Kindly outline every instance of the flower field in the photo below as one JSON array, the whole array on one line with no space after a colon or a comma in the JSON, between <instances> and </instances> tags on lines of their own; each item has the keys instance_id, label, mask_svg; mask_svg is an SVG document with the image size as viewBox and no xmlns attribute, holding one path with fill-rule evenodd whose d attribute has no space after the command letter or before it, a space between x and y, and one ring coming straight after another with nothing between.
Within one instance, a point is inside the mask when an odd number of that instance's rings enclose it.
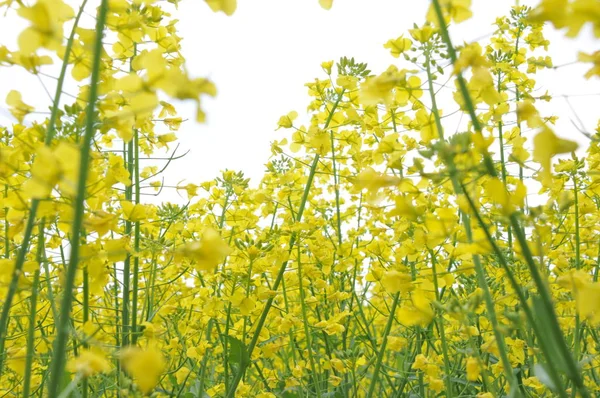
<instances>
[{"instance_id":1,"label":"flower field","mask_svg":"<svg viewBox=\"0 0 600 398\"><path fill-rule=\"evenodd\" d=\"M559 116L543 112L543 104L559 101L536 82L537 72L554 68L545 32L558 30L565 41L591 31L596 47L600 38L600 3L596 0L543 0L535 7L509 4L491 27L493 35L474 42L453 42L453 28L473 16L470 0L430 0L428 12L413 26L398 26L400 36L382 44L389 52L389 69L372 72L367 62L350 56L321 63L321 74L305 85L309 96L306 108L291 111L276 122L280 139L273 141L262 179L252 182L242 171L225 170L211 181L191 181L167 188L163 179L178 156L173 150L180 127L206 121L205 99L212 96L219 107L218 85L186 68L176 19L178 0L97 0L91 8L87 0L2 0L0 21L14 17L26 22L14 49L0 44L0 74L21 70L40 77L52 64L58 72L45 110L28 105L26 93L11 89L4 101L15 123L0 126L0 397L255 397L259 398L418 397L600 397L600 110L593 117L599 122L592 132L576 121L568 132L555 128ZM574 64L584 64L587 72L575 78L592 82L600 79L600 50L581 52ZM204 0L215 13L234 14L236 0ZM173 103L193 103L197 120L184 120ZM182 194L180 203L161 201L161 191L171 188ZM343 0L319 0L313 6L330 9ZM96 28L79 24L91 9ZM65 92L66 84L78 86L78 92Z\"/></svg>"}]
</instances>

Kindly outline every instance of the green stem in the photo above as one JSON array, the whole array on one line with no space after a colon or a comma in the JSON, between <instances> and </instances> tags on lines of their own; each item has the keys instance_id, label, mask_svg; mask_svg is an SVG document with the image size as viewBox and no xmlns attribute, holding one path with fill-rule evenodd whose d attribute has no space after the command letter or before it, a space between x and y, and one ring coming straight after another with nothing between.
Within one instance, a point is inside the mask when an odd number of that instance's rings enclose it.
<instances>
[{"instance_id":1,"label":"green stem","mask_svg":"<svg viewBox=\"0 0 600 398\"><path fill-rule=\"evenodd\" d=\"M501 119L498 123L498 134L499 140L500 158L501 164L502 180L506 186L507 180L507 172L505 158L503 138L503 123ZM512 232L511 228L509 226L507 232L508 246L511 254L513 253ZM498 72L498 83L497 81L498 92L501 92L501 74L502 73Z\"/></svg>"},{"instance_id":2,"label":"green stem","mask_svg":"<svg viewBox=\"0 0 600 398\"><path fill-rule=\"evenodd\" d=\"M476 272L478 283L483 292L487 312L494 330L494 334L506 378L512 390L518 395L518 383L515 376L512 371L512 367L508 358L507 350L505 340L499 330L497 317L493 301L486 278L486 274L481 262L479 255L473 255L472 257ZM432 105L432 112L434 116L440 139L444 140L440 116L432 83L432 76L429 59L429 53L427 53L427 69L429 89ZM448 167L450 176L454 191L458 195L463 193L454 161L451 156L446 156L444 160ZM445 38L449 53L451 48L455 60L454 48L451 43L448 34L438 1L433 2L442 29L442 36ZM461 212L464 227L468 242L472 242L472 234L470 217L466 213ZM471 109L474 118L477 120L474 109ZM469 96L469 101L464 101L472 104Z\"/></svg>"},{"instance_id":3,"label":"green stem","mask_svg":"<svg viewBox=\"0 0 600 398\"><path fill-rule=\"evenodd\" d=\"M306 338L307 350L312 373L313 382L315 386L316 392L317 397L321 397L320 384L315 365L314 361L313 352L311 341L311 336L309 330L308 317L305 300L305 293L303 287L303 280L301 258L301 252L299 244L297 247L298 263L298 275L299 283L300 299L302 314L304 330Z\"/></svg>"},{"instance_id":4,"label":"green stem","mask_svg":"<svg viewBox=\"0 0 600 398\"><path fill-rule=\"evenodd\" d=\"M550 322L551 332L569 371L569 377L574 383L583 397L589 397L589 393L584 385L579 369L566 343L556 315L552 299L547 286L542 277L535 263L524 232L521 227L516 213L510 214L510 223L518 242L535 284L538 290ZM457 81L474 129L478 132L482 132L482 127L475 113L475 108L462 74L458 71L457 76ZM439 23L442 36L447 46L450 61L455 64L457 59L456 52L452 44L443 16L439 0L432 0L433 4ZM489 154L484 154L484 164L492 177L497 177L497 173Z\"/></svg>"},{"instance_id":5,"label":"green stem","mask_svg":"<svg viewBox=\"0 0 600 398\"><path fill-rule=\"evenodd\" d=\"M133 276L132 296L131 319L131 337L132 345L136 343L138 335L137 330L138 291L139 275L139 265L140 233L140 222L136 220L134 227L134 251L135 255L134 259ZM136 128L134 132L134 157L133 161L134 165L135 201L135 205L140 203L140 186L139 163L139 132Z\"/></svg>"},{"instance_id":6,"label":"green stem","mask_svg":"<svg viewBox=\"0 0 600 398\"><path fill-rule=\"evenodd\" d=\"M123 264L123 277L122 312L122 336L121 341L123 347L129 345L130 331L130 302L131 264L132 255L128 252ZM126 146L125 156L129 175L132 176L133 172L133 142L129 142ZM130 238L132 230L132 222L126 218L124 235ZM133 195L132 192L132 183L125 189L125 196L126 200L131 201Z\"/></svg>"},{"instance_id":7,"label":"green stem","mask_svg":"<svg viewBox=\"0 0 600 398\"><path fill-rule=\"evenodd\" d=\"M7 334L9 315L13 300L17 290L19 275L21 274L31 239L39 205L39 199L33 199L31 205L28 219L23 236L22 243L17 255L7 295L4 301L0 318L0 374L3 373L4 350ZM65 50L65 57L63 61L56 88L45 138L45 145L50 146L55 133L56 122L58 118L60 109L60 100L63 90L65 77L77 27L87 1L88 0L84 0L75 19ZM5 255L8 248L6 234L5 237Z\"/></svg>"},{"instance_id":8,"label":"green stem","mask_svg":"<svg viewBox=\"0 0 600 398\"><path fill-rule=\"evenodd\" d=\"M302 216L308 201L308 197L316 171L319 160L319 154L315 154L304 190L296 218L296 222L301 222ZM258 321L257 326L250 343L248 347L248 357L251 358L254 349L257 343L262 329L266 321L267 316L273 304L274 297L270 297L266 302L262 313ZM244 373L249 365L249 362L243 362L240 366L235 376L230 389L227 394L227 398L233 398ZM271 289L277 291L283 279L284 274L289 260L282 261L282 263ZM333 117L334 113L344 94L344 90L342 90L334 103L323 128L327 129ZM290 237L289 244L289 253L291 253L296 242L297 234L295 233Z\"/></svg>"},{"instance_id":9,"label":"green stem","mask_svg":"<svg viewBox=\"0 0 600 398\"><path fill-rule=\"evenodd\" d=\"M89 319L89 275L88 271L87 266L83 269L83 319L84 325ZM82 398L87 398L88 394L88 381L87 377L82 379L82 384L81 388L82 392ZM88 347L87 341L84 341L83 344L84 348Z\"/></svg>"},{"instance_id":10,"label":"green stem","mask_svg":"<svg viewBox=\"0 0 600 398\"><path fill-rule=\"evenodd\" d=\"M396 308L398 304L400 296L399 292L395 294L387 323L383 333L381 346L378 352L376 359L375 366L369 388L366 398L372 398L376 387L379 376L380 369L382 365L384 355L387 343L387 339L391 330L394 320Z\"/></svg>"},{"instance_id":11,"label":"green stem","mask_svg":"<svg viewBox=\"0 0 600 398\"><path fill-rule=\"evenodd\" d=\"M87 176L89 172L91 142L96 129L94 125L95 117L95 107L98 94L98 89L100 78L100 66L103 43L102 42L108 6L108 0L102 0L98 12L92 66L92 71L86 119L85 133L81 149L80 162L77 190L74 206L74 214L72 230L70 259L65 276L65 285L58 324L51 368L50 382L48 389L48 396L58 396L59 389L65 368L66 346L69 335L69 326L73 296L74 281L79 261L80 237L84 215Z\"/></svg>"},{"instance_id":12,"label":"green stem","mask_svg":"<svg viewBox=\"0 0 600 398\"><path fill-rule=\"evenodd\" d=\"M439 317L435 317L442 346L442 350L444 363L445 379L447 397L450 398L452 397L453 388L451 376L450 358L448 352L448 346L445 333L444 324L444 318L442 313L440 313ZM433 250L430 250L430 254L432 265L432 273L435 292L436 302L441 303L436 265L437 262Z\"/></svg>"},{"instance_id":13,"label":"green stem","mask_svg":"<svg viewBox=\"0 0 600 398\"><path fill-rule=\"evenodd\" d=\"M528 321L538 339L538 344L542 353L546 359L549 373L557 388L557 393L562 397L566 397L563 386L550 353L550 348L543 337L545 334L539 327L535 320L533 312L523 292L519 283L512 272L503 253L492 236L484 221L479 213L478 209L470 196L463 186L463 191L471 209L493 250L499 263L504 270L506 275L522 306Z\"/></svg>"},{"instance_id":14,"label":"green stem","mask_svg":"<svg viewBox=\"0 0 600 398\"><path fill-rule=\"evenodd\" d=\"M574 172L572 177L574 186L574 196L575 218L575 264L578 271L581 267L581 252L580 247L581 243L580 234L579 209L578 185L576 172ZM581 320L578 312L575 313L575 327L573 339L573 355L576 362L579 360L580 352L580 342L582 335ZM576 397L577 389L573 388L571 396L572 398Z\"/></svg>"},{"instance_id":15,"label":"green stem","mask_svg":"<svg viewBox=\"0 0 600 398\"><path fill-rule=\"evenodd\" d=\"M516 213L513 213L510 217L510 221L520 246L521 250L540 295L545 310L548 317L551 329L550 331L567 366L569 377L584 398L590 397L589 393L583 382L579 367L573 357L568 347L558 321L552 298L546 283L543 279L534 260L525 235L519 223Z\"/></svg>"},{"instance_id":16,"label":"green stem","mask_svg":"<svg viewBox=\"0 0 600 398\"><path fill-rule=\"evenodd\" d=\"M34 276L30 301L30 311L29 324L27 334L27 348L24 379L23 384L23 397L27 398L30 394L31 376L32 367L35 350L35 333L36 327L35 323L36 317L36 310L38 291L40 274L40 270L36 270Z\"/></svg>"}]
</instances>

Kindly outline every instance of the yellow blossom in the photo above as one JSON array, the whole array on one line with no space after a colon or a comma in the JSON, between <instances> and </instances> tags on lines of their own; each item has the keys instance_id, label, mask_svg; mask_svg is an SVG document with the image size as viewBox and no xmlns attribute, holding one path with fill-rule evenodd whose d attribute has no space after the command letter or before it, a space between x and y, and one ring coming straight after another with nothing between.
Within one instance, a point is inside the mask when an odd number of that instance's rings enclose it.
<instances>
[{"instance_id":1,"label":"yellow blossom","mask_svg":"<svg viewBox=\"0 0 600 398\"><path fill-rule=\"evenodd\" d=\"M544 126L541 131L534 138L533 143L534 147L533 152L533 160L541 164L542 168L541 176L544 181L551 176L551 160L555 155L573 152L578 148L578 144L576 142L569 140L560 138L548 127Z\"/></svg>"},{"instance_id":2,"label":"yellow blossom","mask_svg":"<svg viewBox=\"0 0 600 398\"><path fill-rule=\"evenodd\" d=\"M225 13L226 15L231 16L235 11L237 7L237 0L205 0L211 9L215 12L221 11Z\"/></svg>"},{"instance_id":3,"label":"yellow blossom","mask_svg":"<svg viewBox=\"0 0 600 398\"><path fill-rule=\"evenodd\" d=\"M110 364L103 353L98 350L84 349L80 351L78 356L70 361L67 368L72 372L78 373L84 377L88 377L98 373L107 373L110 369Z\"/></svg>"},{"instance_id":4,"label":"yellow blossom","mask_svg":"<svg viewBox=\"0 0 600 398\"><path fill-rule=\"evenodd\" d=\"M34 108L28 105L22 101L22 97L20 92L11 89L6 98L6 104L10 107L10 111L13 116L21 123L23 122L25 116L30 113L34 111Z\"/></svg>"},{"instance_id":5,"label":"yellow blossom","mask_svg":"<svg viewBox=\"0 0 600 398\"><path fill-rule=\"evenodd\" d=\"M151 347L146 349L142 349L138 347L130 347L121 352L120 357L124 368L131 376L141 392L147 394L151 392L158 383L166 365L162 352L155 347Z\"/></svg>"},{"instance_id":6,"label":"yellow blossom","mask_svg":"<svg viewBox=\"0 0 600 398\"><path fill-rule=\"evenodd\" d=\"M197 270L211 271L232 251L229 247L222 239L218 232L211 228L204 229L204 231L200 240L185 244L179 251L181 255L193 261Z\"/></svg>"},{"instance_id":7,"label":"yellow blossom","mask_svg":"<svg viewBox=\"0 0 600 398\"><path fill-rule=\"evenodd\" d=\"M403 53L411 48L412 44L411 40L402 36L395 39L390 40L384 44L384 48L389 49L393 57L397 58Z\"/></svg>"}]
</instances>

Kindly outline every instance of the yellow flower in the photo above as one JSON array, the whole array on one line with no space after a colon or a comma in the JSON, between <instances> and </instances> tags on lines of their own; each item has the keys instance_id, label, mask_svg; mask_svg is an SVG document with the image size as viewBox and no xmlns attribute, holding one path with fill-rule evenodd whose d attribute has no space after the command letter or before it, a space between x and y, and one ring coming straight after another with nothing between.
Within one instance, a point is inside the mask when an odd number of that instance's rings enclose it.
<instances>
[{"instance_id":1,"label":"yellow flower","mask_svg":"<svg viewBox=\"0 0 600 398\"><path fill-rule=\"evenodd\" d=\"M327 61L322 63L321 62L321 66L325 72L329 75L332 73L332 69L334 62L335 61Z\"/></svg>"},{"instance_id":2,"label":"yellow flower","mask_svg":"<svg viewBox=\"0 0 600 398\"><path fill-rule=\"evenodd\" d=\"M21 93L15 90L11 90L8 94L6 98L6 104L10 107L10 111L13 116L21 123L26 115L34 111L33 107L28 105L22 101Z\"/></svg>"},{"instance_id":3,"label":"yellow flower","mask_svg":"<svg viewBox=\"0 0 600 398\"><path fill-rule=\"evenodd\" d=\"M592 68L586 72L585 77L588 79L594 76L600 76L600 51L596 51L593 53L589 54L581 52L578 55L578 60L581 62L588 62L593 64Z\"/></svg>"},{"instance_id":4,"label":"yellow flower","mask_svg":"<svg viewBox=\"0 0 600 398\"><path fill-rule=\"evenodd\" d=\"M407 339L403 337L393 336L388 336L387 341L387 349L397 352L403 350L406 346L407 348L408 343Z\"/></svg>"},{"instance_id":5,"label":"yellow flower","mask_svg":"<svg viewBox=\"0 0 600 398\"><path fill-rule=\"evenodd\" d=\"M424 43L428 41L433 35L436 31L436 29L430 25L426 24L427 25L424 25L420 28L409 29L410 36L414 39L422 43Z\"/></svg>"},{"instance_id":6,"label":"yellow flower","mask_svg":"<svg viewBox=\"0 0 600 398\"><path fill-rule=\"evenodd\" d=\"M166 365L164 358L161 351L154 347L143 349L136 347L130 347L122 351L120 355L121 361L125 370L129 373L142 393L147 394L153 390L158 383Z\"/></svg>"},{"instance_id":7,"label":"yellow flower","mask_svg":"<svg viewBox=\"0 0 600 398\"><path fill-rule=\"evenodd\" d=\"M399 71L395 66L390 66L385 72L378 76L367 78L361 85L359 96L360 102L365 106L383 103L389 106L393 100L392 90L396 87L406 82L406 70Z\"/></svg>"},{"instance_id":8,"label":"yellow flower","mask_svg":"<svg viewBox=\"0 0 600 398\"><path fill-rule=\"evenodd\" d=\"M177 189L180 190L185 190L189 199L190 199L198 195L197 190L199 188L197 185L190 183L184 186L178 186Z\"/></svg>"},{"instance_id":9,"label":"yellow flower","mask_svg":"<svg viewBox=\"0 0 600 398\"><path fill-rule=\"evenodd\" d=\"M110 369L110 365L104 354L101 351L92 349L82 349L77 357L70 360L67 367L69 371L78 373L84 377L88 377L98 373L107 373Z\"/></svg>"},{"instance_id":10,"label":"yellow flower","mask_svg":"<svg viewBox=\"0 0 600 398\"><path fill-rule=\"evenodd\" d=\"M319 0L319 3L321 7L327 10L331 9L331 8L333 4L333 0Z\"/></svg>"},{"instance_id":11,"label":"yellow flower","mask_svg":"<svg viewBox=\"0 0 600 398\"><path fill-rule=\"evenodd\" d=\"M393 294L402 291L411 291L414 287L412 284L412 279L411 275L392 270L393 271L386 271L381 279L382 284L386 292Z\"/></svg>"},{"instance_id":12,"label":"yellow flower","mask_svg":"<svg viewBox=\"0 0 600 398\"><path fill-rule=\"evenodd\" d=\"M576 298L576 305L577 311L582 318L589 319L596 326L600 321L600 282L588 282L573 287L574 294Z\"/></svg>"},{"instance_id":13,"label":"yellow flower","mask_svg":"<svg viewBox=\"0 0 600 398\"><path fill-rule=\"evenodd\" d=\"M31 22L31 26L22 31L18 38L19 48L24 53L34 53L39 47L44 47L51 50L59 50L63 41L63 23L74 16L73 9L61 0L38 0L33 6L29 7L23 6L18 9L18 14Z\"/></svg>"},{"instance_id":14,"label":"yellow flower","mask_svg":"<svg viewBox=\"0 0 600 398\"><path fill-rule=\"evenodd\" d=\"M457 74L462 72L469 67L476 68L486 67L490 66L490 62L483 51L483 49L479 43L475 42L467 45L460 52L460 54L454 65L454 73Z\"/></svg>"},{"instance_id":15,"label":"yellow flower","mask_svg":"<svg viewBox=\"0 0 600 398\"><path fill-rule=\"evenodd\" d=\"M413 363L412 368L418 370L424 370L426 369L429 362L426 356L422 354L418 354L415 358Z\"/></svg>"},{"instance_id":16,"label":"yellow flower","mask_svg":"<svg viewBox=\"0 0 600 398\"><path fill-rule=\"evenodd\" d=\"M183 366L175 373L178 385L183 383L190 377L191 371L187 367Z\"/></svg>"},{"instance_id":17,"label":"yellow flower","mask_svg":"<svg viewBox=\"0 0 600 398\"><path fill-rule=\"evenodd\" d=\"M367 168L359 173L354 180L354 184L359 190L366 189L371 191L375 191L385 187L388 187L397 185L403 180L398 177L385 175L377 172L371 168Z\"/></svg>"},{"instance_id":18,"label":"yellow flower","mask_svg":"<svg viewBox=\"0 0 600 398\"><path fill-rule=\"evenodd\" d=\"M592 23L596 37L600 37L600 23L598 17L600 14L600 3L596 0L542 0L538 6L531 11L529 18L530 22L540 22L549 21L558 29L567 28L567 36L572 37L577 36L582 27L588 22Z\"/></svg>"},{"instance_id":19,"label":"yellow flower","mask_svg":"<svg viewBox=\"0 0 600 398\"><path fill-rule=\"evenodd\" d=\"M179 253L185 257L190 259L195 263L196 269L206 271L212 271L218 264L222 262L231 251L229 247L222 239L218 232L211 228L208 228L203 231L202 237L199 241L189 242L180 249Z\"/></svg>"},{"instance_id":20,"label":"yellow flower","mask_svg":"<svg viewBox=\"0 0 600 398\"><path fill-rule=\"evenodd\" d=\"M31 168L31 178L24 184L23 189L28 197L40 199L48 197L53 189L58 184L61 191L67 195L74 195L76 191L77 180L79 169L79 161L80 153L78 147L61 141L53 150L46 146L39 147L35 159Z\"/></svg>"},{"instance_id":21,"label":"yellow flower","mask_svg":"<svg viewBox=\"0 0 600 398\"><path fill-rule=\"evenodd\" d=\"M296 111L292 111L287 114L287 115L280 117L279 121L278 122L278 126L277 130L280 128L291 128L293 125L293 121L298 117L298 113Z\"/></svg>"},{"instance_id":22,"label":"yellow flower","mask_svg":"<svg viewBox=\"0 0 600 398\"><path fill-rule=\"evenodd\" d=\"M410 50L413 42L409 39L401 36L397 38L390 40L384 44L384 48L389 49L393 57L397 58L406 51Z\"/></svg>"},{"instance_id":23,"label":"yellow flower","mask_svg":"<svg viewBox=\"0 0 600 398\"><path fill-rule=\"evenodd\" d=\"M467 360L466 364L467 380L472 381L477 381L480 375L481 370L478 358L470 357Z\"/></svg>"},{"instance_id":24,"label":"yellow flower","mask_svg":"<svg viewBox=\"0 0 600 398\"><path fill-rule=\"evenodd\" d=\"M248 297L238 289L234 295L229 298L234 308L238 308L243 316L247 316L254 310L256 306L256 301L250 296Z\"/></svg>"},{"instance_id":25,"label":"yellow flower","mask_svg":"<svg viewBox=\"0 0 600 398\"><path fill-rule=\"evenodd\" d=\"M205 0L211 9L215 12L221 11L225 13L226 15L231 16L235 12L237 5L237 0Z\"/></svg>"},{"instance_id":26,"label":"yellow flower","mask_svg":"<svg viewBox=\"0 0 600 398\"><path fill-rule=\"evenodd\" d=\"M573 152L578 148L578 144L573 141L560 138L548 127L544 126L541 132L534 137L533 144L533 160L541 164L542 168L541 176L543 181L547 179L551 176L551 160L555 155Z\"/></svg>"},{"instance_id":27,"label":"yellow flower","mask_svg":"<svg viewBox=\"0 0 600 398\"><path fill-rule=\"evenodd\" d=\"M129 201L121 201L122 211L123 209L123 215L125 219L134 222L145 220L147 217L147 206L140 204L135 204Z\"/></svg>"},{"instance_id":28,"label":"yellow flower","mask_svg":"<svg viewBox=\"0 0 600 398\"><path fill-rule=\"evenodd\" d=\"M439 1L446 24L448 24L451 20L457 23L463 22L471 17L472 13L470 9L471 5L471 0L441 0ZM433 3L431 3L426 16L427 21L439 26L439 21L436 13L434 9Z\"/></svg>"},{"instance_id":29,"label":"yellow flower","mask_svg":"<svg viewBox=\"0 0 600 398\"><path fill-rule=\"evenodd\" d=\"M10 369L22 377L25 373L26 357L27 351L25 347L16 347L14 346L6 350L6 354L8 354L7 364Z\"/></svg>"}]
</instances>

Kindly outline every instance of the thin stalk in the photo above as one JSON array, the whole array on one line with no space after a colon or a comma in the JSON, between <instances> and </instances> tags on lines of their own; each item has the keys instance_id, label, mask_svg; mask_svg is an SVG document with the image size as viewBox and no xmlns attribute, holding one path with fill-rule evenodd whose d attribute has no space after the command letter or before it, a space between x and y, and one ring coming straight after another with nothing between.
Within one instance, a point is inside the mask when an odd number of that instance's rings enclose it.
<instances>
[{"instance_id":1,"label":"thin stalk","mask_svg":"<svg viewBox=\"0 0 600 398\"><path fill-rule=\"evenodd\" d=\"M77 190L74 206L74 214L72 230L70 260L66 272L64 294L61 304L61 308L54 348L48 392L48 396L58 396L65 365L66 346L69 335L69 328L75 277L79 261L80 237L83 223L87 177L89 172L91 142L95 132L95 106L98 95L98 87L100 79L100 66L103 43L102 42L108 7L108 0L102 0L98 12L92 66L92 71L88 105L86 113L86 122L84 138L81 148L80 163Z\"/></svg>"},{"instance_id":2,"label":"thin stalk","mask_svg":"<svg viewBox=\"0 0 600 398\"><path fill-rule=\"evenodd\" d=\"M317 152L313 160L298 211L296 219L296 222L301 222L302 216L308 201L308 197L316 171L320 156ZM254 349L257 343L262 329L266 321L267 316L273 304L274 297L270 297L266 302L262 313L258 321L257 326L250 343L248 347L248 357L251 358ZM230 389L227 394L227 398L233 398L244 373L249 365L249 362L241 364L235 376ZM271 289L277 291L282 281L289 260L282 261L282 263ZM334 103L323 128L327 129L333 117L334 113L344 94L344 90L342 90ZM289 254L292 251L297 239L297 234L295 233L290 237L289 244Z\"/></svg>"},{"instance_id":3,"label":"thin stalk","mask_svg":"<svg viewBox=\"0 0 600 398\"><path fill-rule=\"evenodd\" d=\"M300 299L302 314L304 330L306 338L307 349L309 360L310 365L312 373L313 382L315 386L316 392L317 397L321 398L320 383L316 370L311 341L311 335L309 331L308 317L305 300L305 293L303 287L303 280L301 258L301 254L300 245L297 246L298 266L298 275L299 283Z\"/></svg>"},{"instance_id":4,"label":"thin stalk","mask_svg":"<svg viewBox=\"0 0 600 398\"><path fill-rule=\"evenodd\" d=\"M575 221L575 263L577 271L581 268L581 252L580 248L581 242L580 233L579 210L578 183L577 178L575 172L572 177L574 186L573 190L574 192ZM575 324L574 343L574 350L573 355L576 361L578 361L580 350L581 326L580 318L578 313L576 312L575 316L576 326ZM575 391L572 393L575 394Z\"/></svg>"},{"instance_id":5,"label":"thin stalk","mask_svg":"<svg viewBox=\"0 0 600 398\"><path fill-rule=\"evenodd\" d=\"M130 309L131 277L131 254L127 253L126 257L123 264L123 290L122 313L122 346L128 346L131 334L130 321ZM130 141L124 144L123 154L125 163L131 179L134 172L134 142ZM125 187L125 199L132 202L133 196L133 183ZM132 227L132 222L126 218L124 232L127 237L131 237ZM129 61L130 67L130 73L134 71L132 66L133 58L132 56ZM134 43L134 57L137 51L136 45ZM133 129L134 135L137 129Z\"/></svg>"},{"instance_id":6,"label":"thin stalk","mask_svg":"<svg viewBox=\"0 0 600 398\"><path fill-rule=\"evenodd\" d=\"M138 335L137 328L138 293L139 275L139 265L140 233L140 221L136 221L134 225L134 252L135 254L133 268L132 304L131 309L131 337L132 345L136 343ZM134 157L133 161L135 192L135 204L140 204L140 189L139 154L139 131L135 128L134 135Z\"/></svg>"},{"instance_id":7,"label":"thin stalk","mask_svg":"<svg viewBox=\"0 0 600 398\"><path fill-rule=\"evenodd\" d=\"M121 337L122 346L126 346L129 344L130 330L130 299L129 301L131 286L130 288L131 278L131 254L127 253L126 257L123 264L123 268L122 319L122 339ZM129 174L131 177L133 169L133 142L126 144L126 161ZM126 218L124 234L129 237L131 236L132 228L132 222ZM131 201L132 197L132 185L131 185L127 187L126 186L125 195L126 200Z\"/></svg>"},{"instance_id":8,"label":"thin stalk","mask_svg":"<svg viewBox=\"0 0 600 398\"><path fill-rule=\"evenodd\" d=\"M448 346L445 333L444 324L444 318L442 313L440 317L435 317L442 346L443 359L444 363L444 370L446 374L445 380L447 397L451 398L453 393L453 388L451 374L450 361L448 351ZM435 292L436 301L441 302L439 289L438 278L436 268L436 264L437 262L433 250L430 250L430 254L432 267L432 273Z\"/></svg>"},{"instance_id":9,"label":"thin stalk","mask_svg":"<svg viewBox=\"0 0 600 398\"><path fill-rule=\"evenodd\" d=\"M83 319L84 325L89 319L89 275L88 271L87 266L83 269ZM81 388L82 392L82 398L87 398L88 394L88 381L87 377L82 379L82 384ZM83 344L84 348L88 347L87 341L84 341Z\"/></svg>"},{"instance_id":10,"label":"thin stalk","mask_svg":"<svg viewBox=\"0 0 600 398\"><path fill-rule=\"evenodd\" d=\"M35 344L36 316L36 309L40 274L40 270L35 270L33 283L31 288L32 290L30 300L30 312L28 329L27 334L27 345L25 369L23 385L23 397L27 398L30 394L31 379L31 375L34 353L35 355L35 349L34 342Z\"/></svg>"},{"instance_id":11,"label":"thin stalk","mask_svg":"<svg viewBox=\"0 0 600 398\"><path fill-rule=\"evenodd\" d=\"M503 123L501 119L498 123L498 133L500 154L501 168L502 176L502 180L506 186L507 180L507 172L505 158L503 138ZM512 232L511 228L509 226L507 230L508 245L511 254L513 253ZM497 84L498 92L501 92L501 72L498 72L498 80Z\"/></svg>"},{"instance_id":12,"label":"thin stalk","mask_svg":"<svg viewBox=\"0 0 600 398\"><path fill-rule=\"evenodd\" d=\"M227 393L227 388L229 380L229 353L228 340L231 321L232 302L230 301L228 304L225 323L225 337L226 337L223 341L223 351L224 373L225 387ZM234 295L236 288L237 280L237 276L233 279L230 297Z\"/></svg>"},{"instance_id":13,"label":"thin stalk","mask_svg":"<svg viewBox=\"0 0 600 398\"><path fill-rule=\"evenodd\" d=\"M394 321L395 313L399 300L400 294L398 291L394 296L392 305L387 323L383 333L381 346L377 355L374 369L372 378L366 398L372 398L373 394L374 394L378 379L380 370L385 352L387 343L387 339L391 330Z\"/></svg>"},{"instance_id":14,"label":"thin stalk","mask_svg":"<svg viewBox=\"0 0 600 398\"><path fill-rule=\"evenodd\" d=\"M331 140L332 154L333 175L334 179L335 200L336 206L336 216L337 222L336 226L337 230L338 244L341 248L342 241L341 224L340 200L339 181L339 177L337 171L336 161L335 156L335 144L334 140L333 129L330 133Z\"/></svg>"}]
</instances>

